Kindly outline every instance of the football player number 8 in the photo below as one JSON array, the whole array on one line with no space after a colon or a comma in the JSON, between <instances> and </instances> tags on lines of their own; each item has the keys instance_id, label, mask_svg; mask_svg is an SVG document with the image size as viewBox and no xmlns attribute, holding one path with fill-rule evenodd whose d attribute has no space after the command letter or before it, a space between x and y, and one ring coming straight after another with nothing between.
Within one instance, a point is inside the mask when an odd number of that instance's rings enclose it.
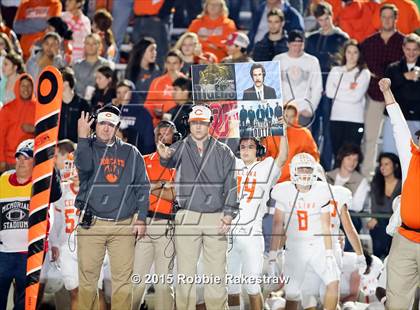
<instances>
[{"instance_id":1,"label":"football player number 8","mask_svg":"<svg viewBox=\"0 0 420 310\"><path fill-rule=\"evenodd\" d=\"M307 211L301 210L297 210L297 214L298 220L299 231L306 231L308 228L308 215Z\"/></svg>"}]
</instances>

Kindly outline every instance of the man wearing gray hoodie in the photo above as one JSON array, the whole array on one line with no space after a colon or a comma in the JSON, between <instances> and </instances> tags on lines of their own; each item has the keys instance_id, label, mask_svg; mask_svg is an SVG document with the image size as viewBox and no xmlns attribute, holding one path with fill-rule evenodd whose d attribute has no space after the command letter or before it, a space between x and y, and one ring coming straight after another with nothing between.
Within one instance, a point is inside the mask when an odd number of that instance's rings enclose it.
<instances>
[{"instance_id":1,"label":"man wearing gray hoodie","mask_svg":"<svg viewBox=\"0 0 420 310\"><path fill-rule=\"evenodd\" d=\"M76 198L76 207L82 210L82 214L77 232L77 243L79 274L79 282L78 305L80 309L93 309L97 304L97 285L105 253L109 255L112 274L112 294L111 305L113 309L131 309L132 291L131 276L133 271L135 240L144 236L146 228L145 221L149 205L149 198L150 184L146 172L144 161L138 149L132 145L125 143L115 136L120 122L120 111L116 106L108 105L97 111L94 137L90 137L90 133L94 120L89 118L89 113L82 112L81 117L78 122L78 146L75 156L75 164L78 170L80 181L80 191Z\"/></svg>"}]
</instances>

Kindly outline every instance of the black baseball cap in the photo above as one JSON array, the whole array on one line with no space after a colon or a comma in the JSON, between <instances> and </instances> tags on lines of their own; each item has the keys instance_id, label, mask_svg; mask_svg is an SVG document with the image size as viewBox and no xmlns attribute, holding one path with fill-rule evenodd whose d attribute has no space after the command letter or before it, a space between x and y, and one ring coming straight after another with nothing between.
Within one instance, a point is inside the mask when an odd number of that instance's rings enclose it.
<instances>
[{"instance_id":1,"label":"black baseball cap","mask_svg":"<svg viewBox=\"0 0 420 310\"><path fill-rule=\"evenodd\" d=\"M287 41L290 43L295 42L304 42L305 40L305 36L303 32L298 30L293 30L288 33L288 37Z\"/></svg>"}]
</instances>

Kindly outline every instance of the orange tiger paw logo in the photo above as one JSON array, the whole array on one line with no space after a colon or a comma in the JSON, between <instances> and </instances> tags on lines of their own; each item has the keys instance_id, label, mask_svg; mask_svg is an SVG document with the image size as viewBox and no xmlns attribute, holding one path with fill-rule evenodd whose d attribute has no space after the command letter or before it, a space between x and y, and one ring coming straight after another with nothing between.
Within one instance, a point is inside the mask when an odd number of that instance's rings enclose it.
<instances>
[{"instance_id":1,"label":"orange tiger paw logo","mask_svg":"<svg viewBox=\"0 0 420 310\"><path fill-rule=\"evenodd\" d=\"M113 183L117 182L119 177L117 175L111 174L107 174L106 173L105 178L109 183Z\"/></svg>"},{"instance_id":2,"label":"orange tiger paw logo","mask_svg":"<svg viewBox=\"0 0 420 310\"><path fill-rule=\"evenodd\" d=\"M108 183L116 183L119 179L122 170L125 165L125 161L120 159L106 157L101 160L101 166L103 167L104 175L105 178Z\"/></svg>"}]
</instances>

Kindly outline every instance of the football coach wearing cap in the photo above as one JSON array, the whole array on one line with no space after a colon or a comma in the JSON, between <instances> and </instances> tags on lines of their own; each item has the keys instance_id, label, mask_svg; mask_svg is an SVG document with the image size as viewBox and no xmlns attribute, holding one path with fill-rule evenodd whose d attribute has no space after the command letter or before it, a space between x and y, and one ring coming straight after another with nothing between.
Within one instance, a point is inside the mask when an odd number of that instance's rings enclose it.
<instances>
[{"instance_id":1,"label":"football coach wearing cap","mask_svg":"<svg viewBox=\"0 0 420 310\"><path fill-rule=\"evenodd\" d=\"M175 168L179 184L176 193L180 209L176 214L175 221L175 244L177 259L178 282L176 288L176 305L178 309L188 310L196 308L196 291L195 284L190 282L183 282L182 277L194 277L197 273L197 263L201 250L204 274L220 281L214 281L204 285L204 298L207 309L227 309L227 288L225 282L226 269L227 233L231 222L238 210L236 181L234 176L235 160L233 152L224 144L218 141L209 135L211 112L206 106L199 105L194 107L189 115L190 133L185 139L167 147L162 143L158 143L157 147L162 165L169 168Z\"/></svg>"},{"instance_id":2,"label":"football coach wearing cap","mask_svg":"<svg viewBox=\"0 0 420 310\"><path fill-rule=\"evenodd\" d=\"M266 73L265 69L263 65L259 63L256 63L251 66L250 73L252 80L254 84L253 86L245 90L244 89L243 100L256 100L275 99L277 98L276 94L275 89L271 87L264 84Z\"/></svg>"},{"instance_id":3,"label":"football coach wearing cap","mask_svg":"<svg viewBox=\"0 0 420 310\"><path fill-rule=\"evenodd\" d=\"M131 277L133 269L135 242L136 237L141 238L145 233L145 221L149 205L149 195L150 185L146 172L144 161L138 149L132 145L125 143L115 135L120 121L120 112L118 108L112 105L108 105L97 111L95 130L95 135L90 136L91 128L95 119L90 119L88 113L82 113L78 123L78 147L75 153L75 164L78 170L80 181L80 191L76 198L76 207L85 210L81 225L77 231L77 237L79 272L79 289L78 300L80 309L90 309L97 308L97 285L106 250L108 252L112 274L112 292L111 305L112 309L131 309L132 290Z\"/></svg>"}]
</instances>

